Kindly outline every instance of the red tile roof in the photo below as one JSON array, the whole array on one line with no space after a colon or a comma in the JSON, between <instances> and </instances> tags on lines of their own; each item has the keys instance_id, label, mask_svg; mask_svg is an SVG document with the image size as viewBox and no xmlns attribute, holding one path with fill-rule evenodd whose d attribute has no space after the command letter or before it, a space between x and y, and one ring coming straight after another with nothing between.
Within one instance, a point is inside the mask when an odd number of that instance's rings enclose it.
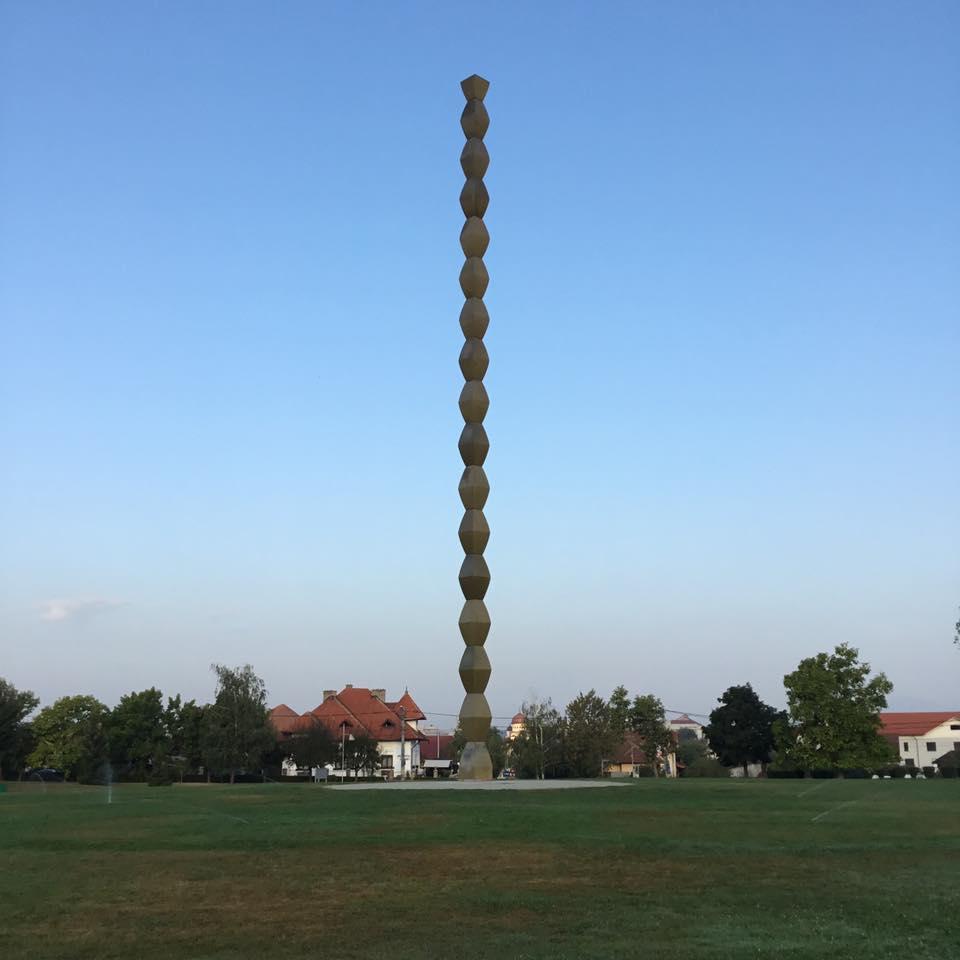
<instances>
[{"instance_id":1,"label":"red tile roof","mask_svg":"<svg viewBox=\"0 0 960 960\"><path fill-rule=\"evenodd\" d=\"M410 695L406 689L399 701L386 704L396 712L400 706L404 708L406 712L405 716L408 721L417 721L426 719L425 715Z\"/></svg>"},{"instance_id":2,"label":"red tile roof","mask_svg":"<svg viewBox=\"0 0 960 960\"><path fill-rule=\"evenodd\" d=\"M905 736L922 736L935 727L953 720L960 722L960 710L955 711L925 712L880 712L881 727L880 731L882 735L890 737Z\"/></svg>"},{"instance_id":3,"label":"red tile roof","mask_svg":"<svg viewBox=\"0 0 960 960\"><path fill-rule=\"evenodd\" d=\"M522 713L518 713L511 719L511 725L520 724L525 724L525 718Z\"/></svg>"},{"instance_id":4,"label":"red tile roof","mask_svg":"<svg viewBox=\"0 0 960 960\"><path fill-rule=\"evenodd\" d=\"M287 735L297 729L298 716L290 707L285 704L280 704L272 709L269 713L268 717L276 732L282 735Z\"/></svg>"},{"instance_id":5,"label":"red tile roof","mask_svg":"<svg viewBox=\"0 0 960 960\"><path fill-rule=\"evenodd\" d=\"M393 706L386 703L373 694L369 688L347 687L335 695L328 697L311 712L299 716L285 704L280 704L269 712L270 722L279 734L286 736L304 729L310 723L320 720L338 740L342 734L341 727L344 723L347 736L366 734L379 741L399 741L402 721ZM413 727L410 721L425 719L424 715L410 695L406 692L399 702L407 709L407 720L404 738L408 740L423 740L424 736Z\"/></svg>"},{"instance_id":6,"label":"red tile roof","mask_svg":"<svg viewBox=\"0 0 960 960\"><path fill-rule=\"evenodd\" d=\"M692 725L701 726L699 722L692 719L687 714L683 714L669 721L670 725Z\"/></svg>"},{"instance_id":7,"label":"red tile roof","mask_svg":"<svg viewBox=\"0 0 960 960\"><path fill-rule=\"evenodd\" d=\"M641 764L646 762L643 756L644 737L632 730L626 730L622 743L612 751L612 757L606 759L611 760L617 764L627 764L632 763ZM671 731L675 747L676 741L676 734Z\"/></svg>"},{"instance_id":8,"label":"red tile roof","mask_svg":"<svg viewBox=\"0 0 960 960\"><path fill-rule=\"evenodd\" d=\"M346 732L355 736L364 733L379 741L397 741L401 739L401 718L392 708L375 696L368 688L350 687L342 689L336 696L328 698L313 711L313 715L326 724L337 737L341 735L341 724L347 724ZM425 738L407 721L403 737L408 740L421 740Z\"/></svg>"}]
</instances>

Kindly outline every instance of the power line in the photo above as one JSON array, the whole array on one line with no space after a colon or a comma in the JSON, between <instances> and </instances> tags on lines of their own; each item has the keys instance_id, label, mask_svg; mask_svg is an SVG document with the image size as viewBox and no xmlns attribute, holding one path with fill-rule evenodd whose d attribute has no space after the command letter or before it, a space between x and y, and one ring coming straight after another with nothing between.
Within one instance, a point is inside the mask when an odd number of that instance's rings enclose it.
<instances>
[{"instance_id":1,"label":"power line","mask_svg":"<svg viewBox=\"0 0 960 960\"><path fill-rule=\"evenodd\" d=\"M664 708L665 713L690 716L691 718L696 717L705 719L709 719L709 715L691 711L677 710ZM430 716L459 718L459 713L449 713L431 710L427 709L422 711ZM491 719L503 719L512 720L513 716L504 716L492 716Z\"/></svg>"}]
</instances>

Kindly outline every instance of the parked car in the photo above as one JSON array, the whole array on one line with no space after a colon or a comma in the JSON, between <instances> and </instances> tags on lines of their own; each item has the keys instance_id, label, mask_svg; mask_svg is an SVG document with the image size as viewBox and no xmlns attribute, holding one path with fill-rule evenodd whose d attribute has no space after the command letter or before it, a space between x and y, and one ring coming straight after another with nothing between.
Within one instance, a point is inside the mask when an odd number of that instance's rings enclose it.
<instances>
[{"instance_id":1,"label":"parked car","mask_svg":"<svg viewBox=\"0 0 960 960\"><path fill-rule=\"evenodd\" d=\"M44 782L64 782L64 775L62 771L51 768L38 768L25 771L24 779L28 780L34 780L38 779Z\"/></svg>"}]
</instances>

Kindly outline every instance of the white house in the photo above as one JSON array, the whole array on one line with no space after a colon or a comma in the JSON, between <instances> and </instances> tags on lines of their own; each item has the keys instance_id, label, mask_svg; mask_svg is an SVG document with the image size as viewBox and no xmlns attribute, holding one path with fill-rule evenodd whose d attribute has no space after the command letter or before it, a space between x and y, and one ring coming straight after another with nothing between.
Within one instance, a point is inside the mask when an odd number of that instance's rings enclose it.
<instances>
[{"instance_id":1,"label":"white house","mask_svg":"<svg viewBox=\"0 0 960 960\"><path fill-rule=\"evenodd\" d=\"M880 714L881 733L896 749L902 765L912 768L932 767L936 760L952 750L960 751L960 710L933 712L884 712Z\"/></svg>"}]
</instances>

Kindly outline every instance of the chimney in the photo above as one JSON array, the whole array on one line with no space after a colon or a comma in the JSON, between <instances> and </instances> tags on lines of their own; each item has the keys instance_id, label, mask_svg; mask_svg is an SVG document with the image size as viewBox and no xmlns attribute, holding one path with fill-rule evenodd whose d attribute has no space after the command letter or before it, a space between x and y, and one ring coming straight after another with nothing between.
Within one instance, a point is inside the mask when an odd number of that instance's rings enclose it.
<instances>
[{"instance_id":1,"label":"chimney","mask_svg":"<svg viewBox=\"0 0 960 960\"><path fill-rule=\"evenodd\" d=\"M347 684L345 684L345 689L351 689L353 688L353 684L349 683Z\"/></svg>"},{"instance_id":2,"label":"chimney","mask_svg":"<svg viewBox=\"0 0 960 960\"><path fill-rule=\"evenodd\" d=\"M383 702L387 701L386 700L386 688L371 688L371 694Z\"/></svg>"},{"instance_id":3,"label":"chimney","mask_svg":"<svg viewBox=\"0 0 960 960\"><path fill-rule=\"evenodd\" d=\"M332 689L325 689L323 692L323 699L324 701L336 695L336 691Z\"/></svg>"}]
</instances>

